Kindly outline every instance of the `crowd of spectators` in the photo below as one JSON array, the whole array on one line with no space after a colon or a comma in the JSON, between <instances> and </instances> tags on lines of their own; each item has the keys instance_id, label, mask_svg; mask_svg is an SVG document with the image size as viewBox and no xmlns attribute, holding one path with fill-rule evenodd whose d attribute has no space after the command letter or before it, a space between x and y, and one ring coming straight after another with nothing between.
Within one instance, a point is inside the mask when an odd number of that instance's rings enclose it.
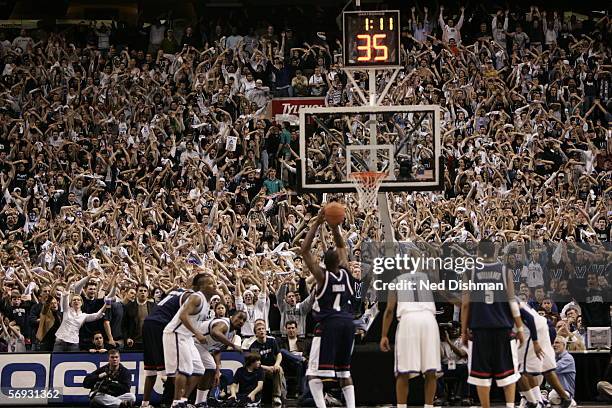
<instances>
[{"instance_id":1,"label":"crowd of spectators","mask_svg":"<svg viewBox=\"0 0 612 408\"><path fill-rule=\"evenodd\" d=\"M273 96L325 96L327 105L348 106L360 103L340 64L342 52L338 32L299 32L272 24L261 29L218 26L206 33L199 24L177 33L171 21L155 21L148 27L148 44L135 49L122 26L97 24L71 31L1 32L0 39L0 279L2 283L2 349L7 351L80 349L95 352L114 346L140 349L142 320L169 290L186 286L197 269L213 270L226 297L212 308L219 317L240 309L249 311L244 333L255 336L255 321L263 318L269 330L305 334L312 328L308 316L312 279L302 265L297 248L309 221L321 205L321 196L297 193L291 171L298 156L297 128L270 120L265 109ZM612 73L609 17L582 17L532 6L528 12L495 10L471 31L464 27L471 10L402 9L402 73L385 104L440 104L445 181L442 193L393 193L391 216L399 240L440 242L493 239L508 247L506 262L515 269L516 287L553 320L559 336L579 336L586 325L610 325L610 235L612 223L612 147L609 128ZM357 207L353 196L340 197L348 206L353 275L360 279L359 252L361 242L382 238L370 215ZM382 90L391 75L379 73L376 85ZM324 249L326 233L315 245ZM374 300L363 298L362 311Z\"/></svg>"}]
</instances>

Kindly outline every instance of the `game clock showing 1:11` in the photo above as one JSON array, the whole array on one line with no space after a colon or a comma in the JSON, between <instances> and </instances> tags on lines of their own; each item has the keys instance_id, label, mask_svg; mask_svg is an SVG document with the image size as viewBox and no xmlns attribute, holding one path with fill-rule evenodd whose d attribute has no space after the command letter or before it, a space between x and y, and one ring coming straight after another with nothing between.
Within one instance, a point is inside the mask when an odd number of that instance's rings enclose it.
<instances>
[{"instance_id":1,"label":"game clock showing 1:11","mask_svg":"<svg viewBox=\"0 0 612 408\"><path fill-rule=\"evenodd\" d=\"M386 67L399 66L400 50L400 15L398 10L393 11L367 11L347 12L343 13L344 51L344 66L349 67Z\"/></svg>"}]
</instances>

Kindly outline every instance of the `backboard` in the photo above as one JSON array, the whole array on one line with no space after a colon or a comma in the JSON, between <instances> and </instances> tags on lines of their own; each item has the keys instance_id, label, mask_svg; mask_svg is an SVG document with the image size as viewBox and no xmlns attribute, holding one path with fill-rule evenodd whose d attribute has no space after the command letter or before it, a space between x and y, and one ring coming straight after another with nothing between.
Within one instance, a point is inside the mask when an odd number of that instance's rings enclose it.
<instances>
[{"instance_id":1,"label":"backboard","mask_svg":"<svg viewBox=\"0 0 612 408\"><path fill-rule=\"evenodd\" d=\"M366 106L344 107L321 107L305 108L300 111L300 156L299 179L301 191L308 192L355 192L354 182L349 177L352 172L369 171L384 171L388 174L380 187L380 191L439 190L443 181L441 164L440 121L440 111L437 105L415 105L411 106ZM370 134L375 129L376 135Z\"/></svg>"}]
</instances>

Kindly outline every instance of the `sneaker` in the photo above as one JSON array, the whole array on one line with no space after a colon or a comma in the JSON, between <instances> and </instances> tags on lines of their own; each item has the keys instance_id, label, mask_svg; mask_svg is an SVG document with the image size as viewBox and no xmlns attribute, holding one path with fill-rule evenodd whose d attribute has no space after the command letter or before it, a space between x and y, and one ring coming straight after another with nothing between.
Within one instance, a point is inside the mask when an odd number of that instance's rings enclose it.
<instances>
[{"instance_id":1,"label":"sneaker","mask_svg":"<svg viewBox=\"0 0 612 408\"><path fill-rule=\"evenodd\" d=\"M525 408L527 401L527 399L523 396L521 396L520 405L519 403L519 408Z\"/></svg>"},{"instance_id":2,"label":"sneaker","mask_svg":"<svg viewBox=\"0 0 612 408\"><path fill-rule=\"evenodd\" d=\"M273 400L273 406L282 406L282 401L280 397L274 397Z\"/></svg>"},{"instance_id":3,"label":"sneaker","mask_svg":"<svg viewBox=\"0 0 612 408\"><path fill-rule=\"evenodd\" d=\"M573 408L577 407L577 404L575 400L573 399L568 399L566 400L562 400L560 406L560 408Z\"/></svg>"},{"instance_id":4,"label":"sneaker","mask_svg":"<svg viewBox=\"0 0 612 408\"><path fill-rule=\"evenodd\" d=\"M327 406L334 407L342 407L344 406L342 402L333 396L329 394L325 394L325 402Z\"/></svg>"},{"instance_id":5,"label":"sneaker","mask_svg":"<svg viewBox=\"0 0 612 408\"><path fill-rule=\"evenodd\" d=\"M461 400L461 406L469 407L473 405L474 405L474 403L472 399L470 398L465 398Z\"/></svg>"},{"instance_id":6,"label":"sneaker","mask_svg":"<svg viewBox=\"0 0 612 408\"><path fill-rule=\"evenodd\" d=\"M433 405L436 406L448 406L448 404L445 398L436 398L434 401Z\"/></svg>"},{"instance_id":7,"label":"sneaker","mask_svg":"<svg viewBox=\"0 0 612 408\"><path fill-rule=\"evenodd\" d=\"M196 404L193 406L196 408L208 408L208 406L207 402L201 402Z\"/></svg>"}]
</instances>

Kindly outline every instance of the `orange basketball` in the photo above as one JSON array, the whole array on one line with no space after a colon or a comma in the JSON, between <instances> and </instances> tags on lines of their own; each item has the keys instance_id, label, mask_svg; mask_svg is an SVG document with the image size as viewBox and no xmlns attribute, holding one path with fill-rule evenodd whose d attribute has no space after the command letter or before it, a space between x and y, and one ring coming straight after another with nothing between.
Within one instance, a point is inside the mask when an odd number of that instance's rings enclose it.
<instances>
[{"instance_id":1,"label":"orange basketball","mask_svg":"<svg viewBox=\"0 0 612 408\"><path fill-rule=\"evenodd\" d=\"M342 224L344 220L345 216L345 206L337 202L330 202L325 206L324 211L325 218L328 224L332 226Z\"/></svg>"}]
</instances>

